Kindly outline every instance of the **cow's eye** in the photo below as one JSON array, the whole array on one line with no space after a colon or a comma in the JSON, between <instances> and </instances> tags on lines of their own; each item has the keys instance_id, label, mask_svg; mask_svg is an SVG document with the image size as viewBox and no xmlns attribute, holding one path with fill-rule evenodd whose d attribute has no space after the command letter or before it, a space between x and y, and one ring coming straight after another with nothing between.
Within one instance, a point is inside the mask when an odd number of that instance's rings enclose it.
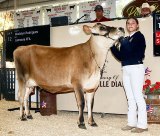
<instances>
[{"instance_id":1,"label":"cow's eye","mask_svg":"<svg viewBox=\"0 0 160 136\"><path fill-rule=\"evenodd\" d=\"M102 31L106 30L106 28L102 26L100 28L101 32Z\"/></svg>"}]
</instances>

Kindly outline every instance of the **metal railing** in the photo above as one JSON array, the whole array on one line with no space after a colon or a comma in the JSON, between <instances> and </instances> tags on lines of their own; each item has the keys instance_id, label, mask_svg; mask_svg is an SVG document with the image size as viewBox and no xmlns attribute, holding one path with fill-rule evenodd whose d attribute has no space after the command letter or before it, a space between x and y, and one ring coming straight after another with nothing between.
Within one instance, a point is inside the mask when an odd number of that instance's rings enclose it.
<instances>
[{"instance_id":1,"label":"metal railing","mask_svg":"<svg viewBox=\"0 0 160 136\"><path fill-rule=\"evenodd\" d=\"M2 94L2 98L6 99L7 100L15 100L15 68L0 68L0 93Z\"/></svg>"}]
</instances>

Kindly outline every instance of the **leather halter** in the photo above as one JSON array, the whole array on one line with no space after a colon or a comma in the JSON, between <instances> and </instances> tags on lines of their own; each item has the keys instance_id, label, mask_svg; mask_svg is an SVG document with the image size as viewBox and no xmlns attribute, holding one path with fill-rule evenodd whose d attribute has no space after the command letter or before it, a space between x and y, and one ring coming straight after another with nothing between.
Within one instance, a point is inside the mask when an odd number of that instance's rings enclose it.
<instances>
[{"instance_id":1,"label":"leather halter","mask_svg":"<svg viewBox=\"0 0 160 136\"><path fill-rule=\"evenodd\" d=\"M116 40L110 37L109 34L110 33L107 33L103 35L101 35L97 33L91 33L95 36L103 36L110 39L114 41L116 41Z\"/></svg>"}]
</instances>

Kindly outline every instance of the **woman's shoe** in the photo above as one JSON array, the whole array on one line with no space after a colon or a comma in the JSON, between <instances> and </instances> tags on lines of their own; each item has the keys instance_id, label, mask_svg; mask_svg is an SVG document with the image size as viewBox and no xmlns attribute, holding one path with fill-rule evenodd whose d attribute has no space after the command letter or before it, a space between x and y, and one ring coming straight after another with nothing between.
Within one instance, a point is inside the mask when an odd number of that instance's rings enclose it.
<instances>
[{"instance_id":1,"label":"woman's shoe","mask_svg":"<svg viewBox=\"0 0 160 136\"><path fill-rule=\"evenodd\" d=\"M128 126L129 125L126 126L121 128L121 130L125 131L134 129L136 127Z\"/></svg>"},{"instance_id":2,"label":"woman's shoe","mask_svg":"<svg viewBox=\"0 0 160 136\"><path fill-rule=\"evenodd\" d=\"M130 131L133 133L141 133L145 131L148 131L148 128L144 129L140 128L135 128Z\"/></svg>"}]
</instances>

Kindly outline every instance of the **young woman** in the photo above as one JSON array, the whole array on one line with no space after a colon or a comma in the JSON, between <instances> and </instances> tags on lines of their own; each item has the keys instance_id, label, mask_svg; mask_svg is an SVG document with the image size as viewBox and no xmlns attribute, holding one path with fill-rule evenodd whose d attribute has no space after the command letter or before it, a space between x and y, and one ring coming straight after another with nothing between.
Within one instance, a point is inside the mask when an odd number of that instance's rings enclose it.
<instances>
[{"instance_id":1,"label":"young woman","mask_svg":"<svg viewBox=\"0 0 160 136\"><path fill-rule=\"evenodd\" d=\"M145 56L145 50L146 46L145 39L143 35L139 30L138 32L139 27L139 23L137 19L135 18L128 18L126 22L126 27L129 34L129 36L121 40L120 39L121 45L120 49L118 49L114 44L111 48L111 51L116 58L120 61L121 61L123 73L123 83L125 91L128 101L128 115L127 113L128 119L128 123L124 128L123 126L122 130L131 130L131 132L136 133L140 133L146 131L148 131L147 124L147 118L146 105L145 100L144 100L142 91L144 78L145 70L143 64L143 60Z\"/></svg>"}]
</instances>

